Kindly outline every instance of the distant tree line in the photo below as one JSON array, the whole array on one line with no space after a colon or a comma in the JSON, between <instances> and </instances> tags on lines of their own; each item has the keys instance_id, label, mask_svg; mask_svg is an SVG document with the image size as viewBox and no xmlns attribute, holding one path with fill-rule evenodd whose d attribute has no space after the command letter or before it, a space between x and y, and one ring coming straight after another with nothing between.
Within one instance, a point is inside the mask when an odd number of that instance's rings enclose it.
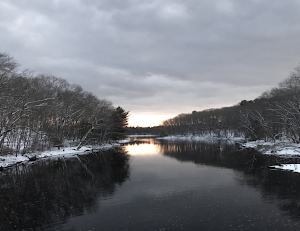
<instances>
[{"instance_id":1,"label":"distant tree line","mask_svg":"<svg viewBox=\"0 0 300 231\"><path fill-rule=\"evenodd\" d=\"M243 100L236 105L217 109L210 109L202 111L193 111L192 113L182 114L170 119L163 121L161 126L155 127L149 133L149 128L146 127L147 133L162 135L209 135L222 138L226 138L234 136L243 136L249 140L255 140L262 139L266 141L274 141L277 139L287 138L296 143L300 143L300 66L299 64L290 75L275 88L261 94L258 98L249 101ZM133 133L141 129L131 128L130 132Z\"/></svg>"},{"instance_id":2,"label":"distant tree line","mask_svg":"<svg viewBox=\"0 0 300 231\"><path fill-rule=\"evenodd\" d=\"M27 71L21 72L17 70L18 64L12 57L5 53L0 53L0 153L6 153L23 154L28 152L45 150L55 146L59 148L64 146L67 142L71 142L79 148L86 144L96 143L98 144L111 139L119 139L123 137L128 118L128 113L120 107L115 108L110 101L103 99L99 99L91 93L83 90L81 86L73 84L69 84L66 80L46 74L42 74L34 75Z\"/></svg>"}]
</instances>

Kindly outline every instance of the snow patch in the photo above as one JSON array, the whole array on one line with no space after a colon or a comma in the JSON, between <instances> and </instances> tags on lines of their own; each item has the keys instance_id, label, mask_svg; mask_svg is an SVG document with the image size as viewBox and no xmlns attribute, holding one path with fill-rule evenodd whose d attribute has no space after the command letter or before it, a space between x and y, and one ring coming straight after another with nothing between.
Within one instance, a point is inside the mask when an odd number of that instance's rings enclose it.
<instances>
[{"instance_id":1,"label":"snow patch","mask_svg":"<svg viewBox=\"0 0 300 231\"><path fill-rule=\"evenodd\" d=\"M51 150L38 153L32 153L23 155L14 156L12 155L0 156L0 167L4 168L7 167L20 163L24 162L28 162L31 158L35 156L37 159L44 158L60 157L61 156L68 158L66 157L72 157L77 155L81 155L89 153L96 152L101 150L105 150L130 142L130 140L120 140L113 143L107 143L102 145L94 146L84 146L79 149L80 150L76 150L76 147L70 147L58 149L53 149Z\"/></svg>"},{"instance_id":2,"label":"snow patch","mask_svg":"<svg viewBox=\"0 0 300 231\"><path fill-rule=\"evenodd\" d=\"M226 137L219 137L208 134L209 135L205 134L207 135L175 135L171 136L161 137L156 138L156 139L171 140L187 140L204 141L221 140L239 141L241 141L245 139L242 137L232 137L234 136Z\"/></svg>"},{"instance_id":3,"label":"snow patch","mask_svg":"<svg viewBox=\"0 0 300 231\"><path fill-rule=\"evenodd\" d=\"M127 135L127 137L137 138L140 137L155 137L158 135L145 134L143 135Z\"/></svg>"},{"instance_id":4,"label":"snow patch","mask_svg":"<svg viewBox=\"0 0 300 231\"><path fill-rule=\"evenodd\" d=\"M300 155L300 145L287 140L272 142L266 142L262 140L256 140L258 141L253 141L247 142L241 145L245 148L253 148L260 152L264 154L271 155L290 156Z\"/></svg>"},{"instance_id":5,"label":"snow patch","mask_svg":"<svg viewBox=\"0 0 300 231\"><path fill-rule=\"evenodd\" d=\"M283 170L290 171L298 173L300 173L300 164L281 164L283 165L272 166L270 167L277 169Z\"/></svg>"},{"instance_id":6,"label":"snow patch","mask_svg":"<svg viewBox=\"0 0 300 231\"><path fill-rule=\"evenodd\" d=\"M7 167L13 165L17 163L22 163L20 162L28 161L29 159L28 157L22 156L1 156L0 159L0 167Z\"/></svg>"}]
</instances>

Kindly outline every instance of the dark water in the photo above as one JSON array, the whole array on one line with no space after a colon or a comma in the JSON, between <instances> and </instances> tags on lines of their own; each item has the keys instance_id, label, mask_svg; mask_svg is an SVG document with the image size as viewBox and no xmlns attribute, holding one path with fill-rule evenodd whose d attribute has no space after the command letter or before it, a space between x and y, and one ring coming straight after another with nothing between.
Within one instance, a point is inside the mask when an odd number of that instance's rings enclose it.
<instances>
[{"instance_id":1,"label":"dark water","mask_svg":"<svg viewBox=\"0 0 300 231\"><path fill-rule=\"evenodd\" d=\"M251 151L235 151L235 145L223 143L210 144L198 142L188 142L162 141L150 139L145 139L143 143L124 146L117 149L106 152L81 156L77 158L39 161L31 165L22 165L2 172L0 178L0 230L63 230L67 231L84 230L158 230L300 230L300 174L273 170L266 167L270 164L283 161L279 158L262 156Z\"/></svg>"}]
</instances>

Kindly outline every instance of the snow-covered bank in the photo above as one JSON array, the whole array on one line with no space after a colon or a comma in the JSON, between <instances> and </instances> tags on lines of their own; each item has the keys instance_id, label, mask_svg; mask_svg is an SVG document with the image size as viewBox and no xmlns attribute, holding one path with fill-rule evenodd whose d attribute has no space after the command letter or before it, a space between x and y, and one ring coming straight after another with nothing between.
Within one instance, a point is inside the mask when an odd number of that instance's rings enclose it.
<instances>
[{"instance_id":1,"label":"snow-covered bank","mask_svg":"<svg viewBox=\"0 0 300 231\"><path fill-rule=\"evenodd\" d=\"M219 137L211 135L171 135L173 136L159 137L155 139L173 140L188 140L203 141L207 141L209 142L217 140L224 140L237 141L241 141L245 139L242 137L236 137L232 136L226 137Z\"/></svg>"},{"instance_id":2,"label":"snow-covered bank","mask_svg":"<svg viewBox=\"0 0 300 231\"><path fill-rule=\"evenodd\" d=\"M241 145L245 148L253 148L262 153L267 155L271 155L290 156L300 156L300 144L296 144L292 142L287 140L283 141L270 142L266 142L262 140L259 140L255 141L249 141Z\"/></svg>"},{"instance_id":3,"label":"snow-covered bank","mask_svg":"<svg viewBox=\"0 0 300 231\"><path fill-rule=\"evenodd\" d=\"M258 151L263 154L268 155L276 155L282 157L287 157L285 158L291 157L296 158L300 157L300 144L296 144L288 140L272 142L266 142L262 140L259 140L255 141L251 141L241 144L242 147L247 148L252 148ZM296 173L300 173L300 164L296 163L290 163L288 164L283 164L271 166L270 167L277 170L282 170L296 172ZM297 159L296 162L298 162Z\"/></svg>"},{"instance_id":4,"label":"snow-covered bank","mask_svg":"<svg viewBox=\"0 0 300 231\"><path fill-rule=\"evenodd\" d=\"M283 170L290 171L298 173L300 173L300 164L281 164L283 165L270 166L273 168Z\"/></svg>"},{"instance_id":5,"label":"snow-covered bank","mask_svg":"<svg viewBox=\"0 0 300 231\"><path fill-rule=\"evenodd\" d=\"M263 154L269 155L292 156L300 156L300 144L296 144L288 140L279 141L273 142L266 142L262 140L252 141L247 141L242 137L236 137L232 136L228 137L220 137L209 135L171 135L173 136L159 137L155 139L176 140L186 140L205 141L212 142L210 141L222 140L226 140L230 141L237 142L244 148L252 148L262 153Z\"/></svg>"},{"instance_id":6,"label":"snow-covered bank","mask_svg":"<svg viewBox=\"0 0 300 231\"><path fill-rule=\"evenodd\" d=\"M150 137L155 137L158 135L145 134L143 135L127 135L127 137L133 138L137 138Z\"/></svg>"},{"instance_id":7,"label":"snow-covered bank","mask_svg":"<svg viewBox=\"0 0 300 231\"><path fill-rule=\"evenodd\" d=\"M57 148L53 148L52 150L40 152L41 153L32 153L23 155L14 156L16 155L10 155L0 156L0 168L3 168L11 166L19 163L26 162L27 162L33 159L49 158L54 157L61 157L59 156L68 157L72 157L77 155L81 155L101 150L105 150L122 145L123 144L130 142L130 140L118 140L118 141L111 143L107 143L102 145L96 146L89 146L89 145L81 147L80 150L76 150L76 147L71 147L61 148L59 151Z\"/></svg>"}]
</instances>

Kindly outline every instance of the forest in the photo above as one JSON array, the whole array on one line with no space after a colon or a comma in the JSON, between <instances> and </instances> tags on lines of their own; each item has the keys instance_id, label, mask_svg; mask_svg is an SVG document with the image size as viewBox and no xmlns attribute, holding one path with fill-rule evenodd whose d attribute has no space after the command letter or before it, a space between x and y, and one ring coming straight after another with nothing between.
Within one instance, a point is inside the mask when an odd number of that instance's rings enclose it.
<instances>
[{"instance_id":1,"label":"forest","mask_svg":"<svg viewBox=\"0 0 300 231\"><path fill-rule=\"evenodd\" d=\"M73 84L69 84L66 80L47 74L34 74L29 71L22 71L18 70L18 64L15 59L6 53L0 52L0 154L21 154L45 150L55 147L60 148L70 144L78 149L87 144L100 144L109 140L115 140L123 137L127 123L129 113L120 107L114 107L112 103L105 99L99 99L91 93L83 90L81 86Z\"/></svg>"},{"instance_id":2,"label":"forest","mask_svg":"<svg viewBox=\"0 0 300 231\"><path fill-rule=\"evenodd\" d=\"M132 134L137 133L141 133L161 135L193 135L217 137L218 138L243 137L248 140L256 140L275 141L278 139L287 139L295 143L300 143L300 65L298 65L291 74L274 88L261 94L260 96L253 100L243 100L234 106L215 109L211 109L200 111L195 111L185 114L180 114L173 118L163 121L161 126L150 128L128 128L128 132Z\"/></svg>"}]
</instances>

